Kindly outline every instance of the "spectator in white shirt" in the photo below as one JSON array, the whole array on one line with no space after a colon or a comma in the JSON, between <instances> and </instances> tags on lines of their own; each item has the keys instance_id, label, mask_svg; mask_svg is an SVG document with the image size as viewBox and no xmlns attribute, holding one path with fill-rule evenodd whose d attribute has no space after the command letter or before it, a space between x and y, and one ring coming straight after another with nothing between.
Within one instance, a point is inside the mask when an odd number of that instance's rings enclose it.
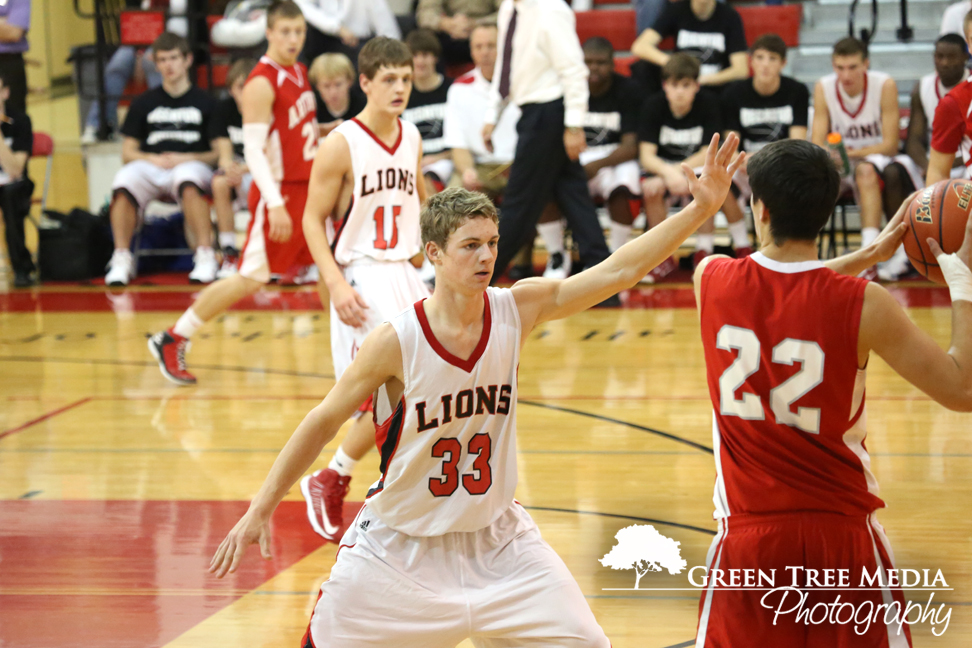
<instances>
[{"instance_id":1,"label":"spectator in white shirt","mask_svg":"<svg viewBox=\"0 0 972 648\"><path fill-rule=\"evenodd\" d=\"M608 250L588 188L587 176L577 159L586 146L583 125L588 106L588 72L575 28L574 14L562 0L503 0L498 17L500 53L491 88L490 100L483 135L488 147L503 101L511 101L520 107L522 114L517 127L518 141L502 208L498 254L494 267L494 281L502 275L510 261L531 235L546 205L553 200L566 218L578 245L581 262L586 268L595 265L608 256Z\"/></svg>"},{"instance_id":2,"label":"spectator in white shirt","mask_svg":"<svg viewBox=\"0 0 972 648\"><path fill-rule=\"evenodd\" d=\"M295 0L307 20L307 34L301 60L308 65L320 54L330 52L343 53L356 63L361 48L371 37L378 36L400 39L402 35L395 17L385 0Z\"/></svg>"},{"instance_id":3,"label":"spectator in white shirt","mask_svg":"<svg viewBox=\"0 0 972 648\"><path fill-rule=\"evenodd\" d=\"M488 150L482 137L482 131L485 121L491 81L494 73L497 49L497 27L490 25L475 27L470 36L470 49L475 68L455 81L448 91L444 129L445 144L451 149L456 174L466 189L483 192L494 199L503 193L508 180L508 170L513 160L517 138L515 129L521 113L516 105L509 105L501 112L492 136L493 150Z\"/></svg>"}]
</instances>

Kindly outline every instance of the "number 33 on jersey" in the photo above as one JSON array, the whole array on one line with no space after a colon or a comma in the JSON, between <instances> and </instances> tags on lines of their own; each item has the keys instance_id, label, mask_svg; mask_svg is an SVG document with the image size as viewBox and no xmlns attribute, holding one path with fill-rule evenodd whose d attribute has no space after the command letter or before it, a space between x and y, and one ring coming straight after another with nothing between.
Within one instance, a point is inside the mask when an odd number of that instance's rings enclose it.
<instances>
[{"instance_id":1,"label":"number 33 on jersey","mask_svg":"<svg viewBox=\"0 0 972 648\"><path fill-rule=\"evenodd\" d=\"M850 515L868 514L883 506L865 447L864 370L858 368L858 334L866 281L838 275L819 262L779 263L758 253L744 260L714 259L704 268L700 294L701 328L714 415L713 443L717 472L714 498L717 519L737 514L803 511L827 511Z\"/></svg>"},{"instance_id":2,"label":"number 33 on jersey","mask_svg":"<svg viewBox=\"0 0 972 648\"><path fill-rule=\"evenodd\" d=\"M342 266L366 258L382 261L407 261L422 251L419 219L420 205L416 183L424 180L416 176L421 140L420 134L414 125L398 119L399 133L394 146L388 147L362 123L355 118L339 125L334 131L342 134L349 146L354 182L351 204L343 221L338 224L332 245L335 260Z\"/></svg>"}]
</instances>

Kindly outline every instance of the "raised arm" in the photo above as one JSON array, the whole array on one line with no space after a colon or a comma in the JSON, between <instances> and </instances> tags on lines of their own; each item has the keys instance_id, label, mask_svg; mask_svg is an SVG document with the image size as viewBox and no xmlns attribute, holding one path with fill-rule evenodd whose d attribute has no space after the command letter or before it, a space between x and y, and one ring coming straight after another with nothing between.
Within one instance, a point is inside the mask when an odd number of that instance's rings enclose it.
<instances>
[{"instance_id":1,"label":"raised arm","mask_svg":"<svg viewBox=\"0 0 972 648\"><path fill-rule=\"evenodd\" d=\"M833 259L824 262L825 266L840 274L850 276L856 276L877 263L889 260L897 250L909 228L908 224L904 222L904 215L913 199L919 192L916 191L907 197L902 203L895 215L888 223L874 242L867 246Z\"/></svg>"},{"instance_id":2,"label":"raised arm","mask_svg":"<svg viewBox=\"0 0 972 648\"><path fill-rule=\"evenodd\" d=\"M518 282L512 289L518 306L524 338L536 325L545 321L564 318L593 306L622 290L633 286L652 269L675 252L682 242L722 206L731 183L731 179L744 157L742 153L735 155L739 138L731 134L719 149L719 135L715 134L708 148L701 177L697 178L690 167L682 165L693 199L687 207L660 225L623 246L601 263L565 280L534 278Z\"/></svg>"},{"instance_id":3,"label":"raised arm","mask_svg":"<svg viewBox=\"0 0 972 648\"><path fill-rule=\"evenodd\" d=\"M276 459L267 477L246 513L222 542L212 560L209 570L219 578L236 571L249 545L259 543L263 557L270 559L270 538L269 521L274 510L287 492L311 466L327 443L333 439L342 424L351 417L359 406L382 385L393 379L403 382L401 350L397 335L391 325L386 323L380 326L367 337L347 370L321 403L307 414Z\"/></svg>"}]
</instances>

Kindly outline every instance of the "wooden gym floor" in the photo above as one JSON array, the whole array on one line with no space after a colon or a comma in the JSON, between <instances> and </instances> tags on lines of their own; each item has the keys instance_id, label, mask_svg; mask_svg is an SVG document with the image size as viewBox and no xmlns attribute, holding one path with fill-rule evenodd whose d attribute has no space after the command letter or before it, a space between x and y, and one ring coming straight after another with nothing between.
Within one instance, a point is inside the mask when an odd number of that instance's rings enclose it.
<instances>
[{"instance_id":1,"label":"wooden gym floor","mask_svg":"<svg viewBox=\"0 0 972 648\"><path fill-rule=\"evenodd\" d=\"M327 317L312 289L270 289L201 330L188 358L200 381L195 388L176 388L163 379L146 349L146 334L169 325L193 298L190 286L144 286L114 293L95 286L49 286L0 294L0 647L197 647L223 645L296 648L336 550L309 531L298 488L291 492L274 517L274 560L265 563L252 552L243 571L221 582L206 573L209 557L257 490L278 451L306 412L333 386ZM565 560L616 648L663 648L692 645L699 599L683 575L648 574L633 592L633 572L608 570L597 561L612 548L617 530L632 524L649 524L678 542L688 566L703 565L713 531L711 494L714 475L710 409L696 314L688 285L625 293L626 308L594 311L539 327L524 350L519 376L519 500L530 509L545 537ZM880 512L901 568L942 570L951 591L936 592L934 601L952 608L948 630L937 638L926 623L914 626L915 646L965 647L972 644L972 519L967 513L972 494L972 416L946 412L872 358L868 377L868 450L888 508ZM917 285L894 289L915 320L945 346L951 333L947 294L940 289ZM357 469L348 500L360 501L377 473L378 455L372 451ZM314 465L325 466L340 436ZM909 599L926 602L928 592L909 592ZM71 169L76 162L64 157L55 163ZM83 188L83 177L64 179Z\"/></svg>"}]
</instances>

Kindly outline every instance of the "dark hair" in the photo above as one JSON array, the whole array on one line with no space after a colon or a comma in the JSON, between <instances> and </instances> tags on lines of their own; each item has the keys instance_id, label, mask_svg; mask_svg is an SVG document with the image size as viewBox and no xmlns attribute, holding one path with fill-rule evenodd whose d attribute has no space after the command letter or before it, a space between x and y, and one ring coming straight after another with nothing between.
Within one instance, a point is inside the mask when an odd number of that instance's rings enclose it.
<instances>
[{"instance_id":1,"label":"dark hair","mask_svg":"<svg viewBox=\"0 0 972 648\"><path fill-rule=\"evenodd\" d=\"M583 51L608 55L612 60L615 51L612 43L606 38L598 36L590 38L583 43Z\"/></svg>"},{"instance_id":2,"label":"dark hair","mask_svg":"<svg viewBox=\"0 0 972 648\"><path fill-rule=\"evenodd\" d=\"M934 42L936 46L943 43L958 46L963 52L967 52L967 45L965 39L959 35L954 33L949 33L941 36Z\"/></svg>"},{"instance_id":3,"label":"dark hair","mask_svg":"<svg viewBox=\"0 0 972 648\"><path fill-rule=\"evenodd\" d=\"M753 200L761 200L769 213L771 234L776 245L781 245L788 240L814 241L834 210L840 189L841 179L827 150L804 140L785 139L767 145L748 160L747 167Z\"/></svg>"},{"instance_id":4,"label":"dark hair","mask_svg":"<svg viewBox=\"0 0 972 648\"><path fill-rule=\"evenodd\" d=\"M413 54L424 53L428 53L433 55L437 58L441 57L442 48L439 40L435 33L429 29L421 28L414 30L407 35L405 42Z\"/></svg>"},{"instance_id":5,"label":"dark hair","mask_svg":"<svg viewBox=\"0 0 972 648\"><path fill-rule=\"evenodd\" d=\"M837 41L833 48L832 56L850 56L858 54L865 60L869 59L868 46L862 41L853 37L846 37Z\"/></svg>"},{"instance_id":6,"label":"dark hair","mask_svg":"<svg viewBox=\"0 0 972 648\"><path fill-rule=\"evenodd\" d=\"M406 44L396 39L385 37L374 37L367 42L361 50L358 57L358 71L369 79L373 79L381 67L413 67L412 52Z\"/></svg>"},{"instance_id":7,"label":"dark hair","mask_svg":"<svg viewBox=\"0 0 972 648\"><path fill-rule=\"evenodd\" d=\"M276 0L269 5L266 14L267 27L272 28L277 19L283 19L304 18L303 14L299 6L291 0Z\"/></svg>"},{"instance_id":8,"label":"dark hair","mask_svg":"<svg viewBox=\"0 0 972 648\"><path fill-rule=\"evenodd\" d=\"M668 62L662 67L661 74L662 81L678 81L687 79L694 81L698 81L700 70L700 63L696 58L684 53L675 53L669 56Z\"/></svg>"},{"instance_id":9,"label":"dark hair","mask_svg":"<svg viewBox=\"0 0 972 648\"><path fill-rule=\"evenodd\" d=\"M153 42L151 47L154 53L177 50L184 56L188 56L190 52L188 41L183 37L171 32L162 32Z\"/></svg>"},{"instance_id":10,"label":"dark hair","mask_svg":"<svg viewBox=\"0 0 972 648\"><path fill-rule=\"evenodd\" d=\"M755 40L749 52L754 53L758 50L764 50L778 55L781 59L786 60L787 54L787 47L783 39L778 34L772 33L768 33L760 36Z\"/></svg>"},{"instance_id":11,"label":"dark hair","mask_svg":"<svg viewBox=\"0 0 972 648\"><path fill-rule=\"evenodd\" d=\"M229 89L240 79L245 80L250 74L258 61L251 58L242 58L233 63L227 74L226 85Z\"/></svg>"}]
</instances>

